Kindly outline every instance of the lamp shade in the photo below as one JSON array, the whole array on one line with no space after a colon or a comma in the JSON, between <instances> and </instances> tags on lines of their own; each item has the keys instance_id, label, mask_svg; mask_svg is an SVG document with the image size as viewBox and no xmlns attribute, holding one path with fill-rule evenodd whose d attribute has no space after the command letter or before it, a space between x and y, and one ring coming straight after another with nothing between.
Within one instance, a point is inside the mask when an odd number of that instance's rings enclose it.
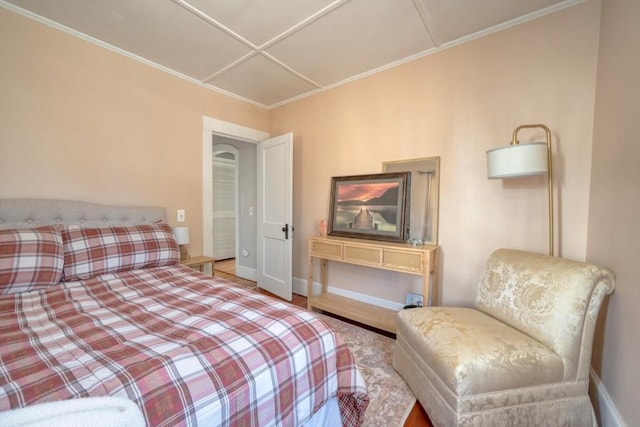
<instances>
[{"instance_id":1,"label":"lamp shade","mask_svg":"<svg viewBox=\"0 0 640 427\"><path fill-rule=\"evenodd\" d=\"M543 142L534 142L536 143L515 144L490 150L486 152L487 164L487 175L489 179L498 179L522 176L537 175L546 173L548 169L547 154L547 144Z\"/></svg>"},{"instance_id":2,"label":"lamp shade","mask_svg":"<svg viewBox=\"0 0 640 427\"><path fill-rule=\"evenodd\" d=\"M175 237L177 244L181 245L185 245L190 243L189 236L189 229L190 228L182 226L184 227L174 227L173 229L173 233Z\"/></svg>"}]
</instances>

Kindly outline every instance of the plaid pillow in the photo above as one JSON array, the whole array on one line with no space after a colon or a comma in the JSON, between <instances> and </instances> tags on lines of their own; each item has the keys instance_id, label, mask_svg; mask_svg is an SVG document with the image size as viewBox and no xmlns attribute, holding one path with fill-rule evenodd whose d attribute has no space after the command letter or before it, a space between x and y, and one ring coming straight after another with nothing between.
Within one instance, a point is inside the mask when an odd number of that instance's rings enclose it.
<instances>
[{"instance_id":1,"label":"plaid pillow","mask_svg":"<svg viewBox=\"0 0 640 427\"><path fill-rule=\"evenodd\" d=\"M101 228L80 228L76 226L68 226L62 232L64 248L64 281L83 280L106 273L110 273L175 264L179 261L179 251L171 227L165 223L157 223L152 225L124 226Z\"/></svg>"},{"instance_id":2,"label":"plaid pillow","mask_svg":"<svg viewBox=\"0 0 640 427\"><path fill-rule=\"evenodd\" d=\"M64 262L61 232L55 227L46 226L30 229L14 229L0 230L0 294L11 294L34 290L57 284L61 281Z\"/></svg>"}]
</instances>

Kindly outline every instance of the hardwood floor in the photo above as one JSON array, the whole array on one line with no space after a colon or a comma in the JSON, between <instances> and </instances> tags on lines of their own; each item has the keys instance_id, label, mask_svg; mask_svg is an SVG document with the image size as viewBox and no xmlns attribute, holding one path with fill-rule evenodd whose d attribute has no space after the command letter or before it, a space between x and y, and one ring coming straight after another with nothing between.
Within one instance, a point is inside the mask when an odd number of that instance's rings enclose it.
<instances>
[{"instance_id":1,"label":"hardwood floor","mask_svg":"<svg viewBox=\"0 0 640 427\"><path fill-rule=\"evenodd\" d=\"M231 259L219 260L221 261L217 260L216 259L215 266L216 273L221 272L228 274L235 275L235 260L236 259L232 258Z\"/></svg>"},{"instance_id":2,"label":"hardwood floor","mask_svg":"<svg viewBox=\"0 0 640 427\"><path fill-rule=\"evenodd\" d=\"M278 298L272 294L257 287L255 282L240 278L235 275L235 259L229 259L231 260L215 261L215 275L231 281L243 287L249 288L268 295ZM433 427L425 411L418 401L416 402L405 422L404 427ZM303 308L307 308L307 297L293 293L293 298L291 302L295 305ZM358 324L358 326L362 326L375 332L388 336L390 334ZM354 323L347 319L339 318L347 322Z\"/></svg>"},{"instance_id":3,"label":"hardwood floor","mask_svg":"<svg viewBox=\"0 0 640 427\"><path fill-rule=\"evenodd\" d=\"M420 403L416 402L405 422L403 427L433 427L431 422L426 412Z\"/></svg>"}]
</instances>

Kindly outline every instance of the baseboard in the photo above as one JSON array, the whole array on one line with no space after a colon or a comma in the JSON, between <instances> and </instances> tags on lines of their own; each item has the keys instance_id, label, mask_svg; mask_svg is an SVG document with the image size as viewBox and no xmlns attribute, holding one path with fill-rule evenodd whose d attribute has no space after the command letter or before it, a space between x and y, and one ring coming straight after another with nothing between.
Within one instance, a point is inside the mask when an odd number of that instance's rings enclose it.
<instances>
[{"instance_id":1,"label":"baseboard","mask_svg":"<svg viewBox=\"0 0 640 427\"><path fill-rule=\"evenodd\" d=\"M402 310L404 308L404 304L355 292L342 289L331 286L328 286L328 291L331 293L342 296L373 305L396 311ZM292 289L294 293L305 296L308 296L307 287L307 280L293 277ZM314 282L314 293L319 293L321 290L321 284Z\"/></svg>"},{"instance_id":2,"label":"baseboard","mask_svg":"<svg viewBox=\"0 0 640 427\"><path fill-rule=\"evenodd\" d=\"M622 419L615 405L604 386L595 372L592 367L590 370L590 378L589 393L592 398L592 402L596 398L595 402L593 403L595 407L597 404L596 412L600 415L599 425L602 427L626 427L627 425Z\"/></svg>"},{"instance_id":3,"label":"baseboard","mask_svg":"<svg viewBox=\"0 0 640 427\"><path fill-rule=\"evenodd\" d=\"M297 294L299 295L308 296L307 287L307 280L304 280L299 278L293 277L292 282L292 292Z\"/></svg>"},{"instance_id":4,"label":"baseboard","mask_svg":"<svg viewBox=\"0 0 640 427\"><path fill-rule=\"evenodd\" d=\"M257 281L257 270L253 268L250 268L237 265L236 268L236 276L247 280L253 281Z\"/></svg>"}]
</instances>

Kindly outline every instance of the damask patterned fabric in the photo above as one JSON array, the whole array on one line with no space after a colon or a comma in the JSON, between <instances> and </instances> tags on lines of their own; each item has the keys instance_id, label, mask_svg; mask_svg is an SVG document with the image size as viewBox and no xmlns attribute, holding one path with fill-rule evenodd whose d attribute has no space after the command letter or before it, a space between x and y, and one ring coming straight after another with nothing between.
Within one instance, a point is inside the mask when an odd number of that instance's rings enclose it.
<instances>
[{"instance_id":1,"label":"damask patterned fabric","mask_svg":"<svg viewBox=\"0 0 640 427\"><path fill-rule=\"evenodd\" d=\"M403 311L400 315L402 319L398 326L402 329L402 335L412 347L416 349L450 390L458 396L463 396L561 381L563 377L563 364L561 359L550 349L542 343L479 311L470 308L450 307L434 307L430 309L415 309Z\"/></svg>"},{"instance_id":2,"label":"damask patterned fabric","mask_svg":"<svg viewBox=\"0 0 640 427\"><path fill-rule=\"evenodd\" d=\"M588 426L596 421L587 392L594 329L600 307L605 296L613 291L615 278L610 271L600 266L520 251L502 249L494 252L488 261L477 292L475 308L447 307L431 307L401 311L398 316L397 339L393 362L396 369L405 379L426 410L434 426L496 426L513 425L540 426Z\"/></svg>"},{"instance_id":3,"label":"damask patterned fabric","mask_svg":"<svg viewBox=\"0 0 640 427\"><path fill-rule=\"evenodd\" d=\"M587 308L590 302L595 285L601 281L613 282L613 276L609 271L598 266L556 257L543 256L533 257L527 252L502 250L496 252L489 258L477 291L475 304L476 308L506 323L545 344L561 357L565 365L564 379L575 377L577 369L578 359Z\"/></svg>"}]
</instances>

